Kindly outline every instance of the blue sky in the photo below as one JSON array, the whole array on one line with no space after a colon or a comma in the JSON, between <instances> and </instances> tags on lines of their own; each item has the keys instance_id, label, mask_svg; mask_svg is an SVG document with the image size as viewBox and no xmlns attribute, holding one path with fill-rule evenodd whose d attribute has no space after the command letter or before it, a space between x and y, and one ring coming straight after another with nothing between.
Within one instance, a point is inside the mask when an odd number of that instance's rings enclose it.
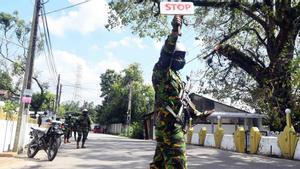
<instances>
[{"instance_id":1,"label":"blue sky","mask_svg":"<svg viewBox=\"0 0 300 169\"><path fill-rule=\"evenodd\" d=\"M159 57L159 53L162 43L148 38L140 38L132 34L129 28L124 28L111 31L107 31L104 27L107 18L106 11L107 9L105 0L90 0L92 1L79 6L48 15L49 28L53 49L56 68L57 72L61 74L62 84L64 85L62 95L62 101L71 100L88 101L101 102L100 96L99 75L109 68L119 71L125 68L130 64L136 62L140 64L143 71L143 76L146 83L151 84L152 69ZM20 17L28 22L31 20L33 8L34 0L0 0L0 11L11 13L17 9ZM183 28L183 35L180 39L187 47L190 51L186 59L187 61L195 57L200 52L200 48L196 47L202 42L194 40L195 34L191 28ZM49 82L51 92L55 93L56 79L50 75L44 56L42 54L36 57L35 62L35 71L40 73L40 77L45 81ZM85 1L83 0L50 0L46 5L46 12L55 10L66 6ZM181 72L183 78L192 71L197 71L204 65L201 61L197 60L187 65ZM66 85L74 85L76 82L76 75L80 75L80 85L82 89L77 90L79 97L74 98L74 88Z\"/></svg>"}]
</instances>

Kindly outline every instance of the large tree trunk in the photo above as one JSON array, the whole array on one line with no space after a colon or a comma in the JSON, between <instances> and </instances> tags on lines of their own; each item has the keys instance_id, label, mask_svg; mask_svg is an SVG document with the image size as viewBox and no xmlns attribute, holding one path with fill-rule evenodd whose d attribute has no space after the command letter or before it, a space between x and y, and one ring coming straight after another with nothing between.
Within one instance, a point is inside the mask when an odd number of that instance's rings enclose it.
<instances>
[{"instance_id":1,"label":"large tree trunk","mask_svg":"<svg viewBox=\"0 0 300 169\"><path fill-rule=\"evenodd\" d=\"M269 53L270 60L270 64L265 73L263 79L259 80L261 86L263 90L267 105L270 123L270 130L275 131L282 131L286 125L285 114L285 109L287 108L294 109L294 105L292 97L292 82L290 66L293 59L293 54L295 46L295 41L296 35L294 31L293 27L292 27L281 30L278 36L276 46L278 47L272 51L271 49L272 53ZM260 79L262 77L256 77Z\"/></svg>"}]
</instances>

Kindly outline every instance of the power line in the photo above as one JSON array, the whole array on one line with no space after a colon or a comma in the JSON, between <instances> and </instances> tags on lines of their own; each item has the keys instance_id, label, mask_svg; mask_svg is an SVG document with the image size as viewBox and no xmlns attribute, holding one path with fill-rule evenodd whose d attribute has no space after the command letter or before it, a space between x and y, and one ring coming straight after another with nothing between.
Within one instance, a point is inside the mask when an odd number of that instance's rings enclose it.
<instances>
[{"instance_id":1,"label":"power line","mask_svg":"<svg viewBox=\"0 0 300 169\"><path fill-rule=\"evenodd\" d=\"M82 2L69 6L68 6L55 10L45 13L41 14L43 15L46 15L57 12L67 9L75 7L86 3L92 0L87 0Z\"/></svg>"},{"instance_id":2,"label":"power line","mask_svg":"<svg viewBox=\"0 0 300 169\"><path fill-rule=\"evenodd\" d=\"M57 74L54 58L53 53L51 40L48 26L47 19L46 15L43 15L45 13L45 5L44 5L45 3L42 4L41 14L43 14L41 15L44 31L45 43L47 47L48 55L46 55L47 59L49 62L50 71L53 73L54 77L55 80L57 76Z\"/></svg>"},{"instance_id":3,"label":"power line","mask_svg":"<svg viewBox=\"0 0 300 169\"><path fill-rule=\"evenodd\" d=\"M74 88L85 89L87 90L100 91L100 89L90 88L83 87L79 87L75 85L68 85L64 84L63 86Z\"/></svg>"}]
</instances>

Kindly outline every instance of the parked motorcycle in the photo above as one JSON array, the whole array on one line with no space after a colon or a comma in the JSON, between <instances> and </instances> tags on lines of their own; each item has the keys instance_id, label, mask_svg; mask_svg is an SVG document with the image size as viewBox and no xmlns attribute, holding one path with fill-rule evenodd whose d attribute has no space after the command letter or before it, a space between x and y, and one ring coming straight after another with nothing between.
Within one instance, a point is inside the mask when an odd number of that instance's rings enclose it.
<instances>
[{"instance_id":1,"label":"parked motorcycle","mask_svg":"<svg viewBox=\"0 0 300 169\"><path fill-rule=\"evenodd\" d=\"M45 131L31 127L32 131L30 133L30 138L32 138L31 142L28 145L27 155L29 158L33 158L37 153L40 150L44 150L47 154L49 162L50 161L51 161L55 158L58 151L58 149L61 143L61 135L63 135L63 132L61 128L59 123L53 122L51 122L51 124L49 128Z\"/></svg>"}]
</instances>

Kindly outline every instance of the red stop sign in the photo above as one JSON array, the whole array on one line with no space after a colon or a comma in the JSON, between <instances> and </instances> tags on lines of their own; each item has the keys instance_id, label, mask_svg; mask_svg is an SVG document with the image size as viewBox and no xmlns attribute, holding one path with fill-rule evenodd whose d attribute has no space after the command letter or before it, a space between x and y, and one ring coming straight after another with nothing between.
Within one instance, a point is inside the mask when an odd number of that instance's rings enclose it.
<instances>
[{"instance_id":1,"label":"red stop sign","mask_svg":"<svg viewBox=\"0 0 300 169\"><path fill-rule=\"evenodd\" d=\"M185 15L190 15L194 14L194 6L192 2L161 2L160 5L160 10L161 14L172 15L176 14Z\"/></svg>"}]
</instances>

